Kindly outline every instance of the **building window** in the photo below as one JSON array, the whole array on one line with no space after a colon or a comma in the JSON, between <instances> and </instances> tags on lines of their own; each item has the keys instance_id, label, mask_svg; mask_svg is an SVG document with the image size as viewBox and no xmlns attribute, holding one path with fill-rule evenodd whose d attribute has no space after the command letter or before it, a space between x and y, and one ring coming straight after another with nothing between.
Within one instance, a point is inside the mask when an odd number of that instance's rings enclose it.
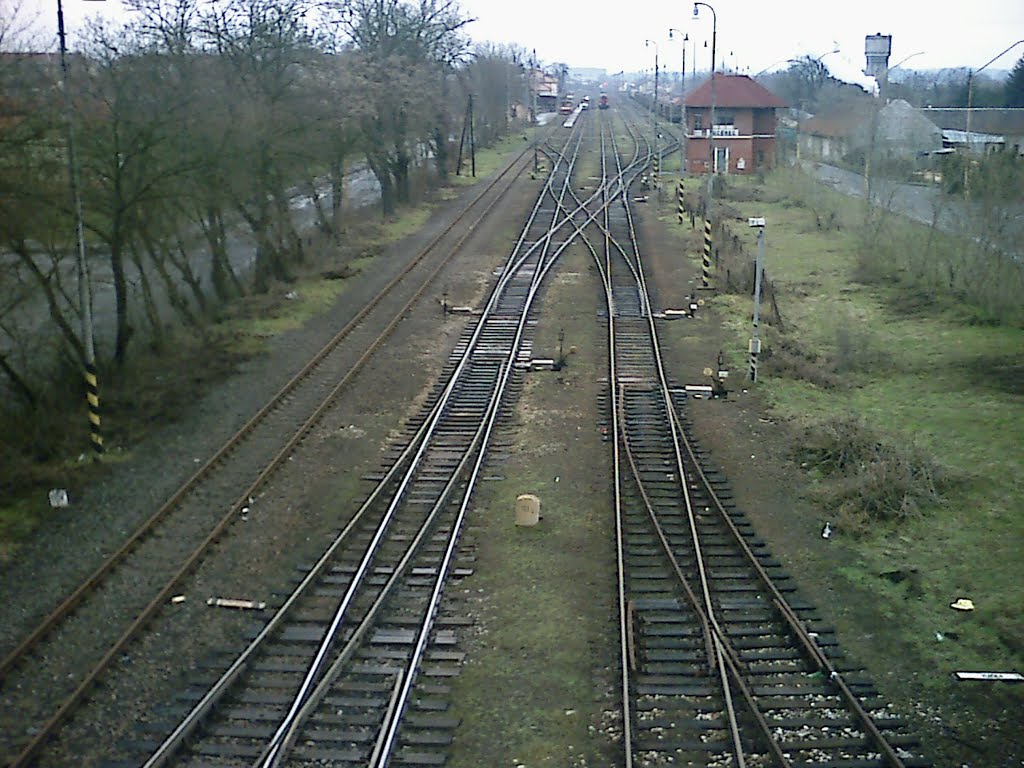
<instances>
[{"instance_id":1,"label":"building window","mask_svg":"<svg viewBox=\"0 0 1024 768\"><path fill-rule=\"evenodd\" d=\"M763 164L764 162L764 151L762 150L758 150L757 153L757 162L759 166Z\"/></svg>"},{"instance_id":2,"label":"building window","mask_svg":"<svg viewBox=\"0 0 1024 768\"><path fill-rule=\"evenodd\" d=\"M694 127L695 131L700 132L703 128L703 115L697 114L694 119Z\"/></svg>"}]
</instances>

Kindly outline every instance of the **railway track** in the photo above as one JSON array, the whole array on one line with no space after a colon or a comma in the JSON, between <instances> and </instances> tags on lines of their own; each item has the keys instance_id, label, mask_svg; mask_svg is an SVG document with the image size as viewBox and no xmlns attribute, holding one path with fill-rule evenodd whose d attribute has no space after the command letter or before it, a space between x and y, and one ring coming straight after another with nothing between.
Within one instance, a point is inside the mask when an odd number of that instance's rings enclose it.
<instances>
[{"instance_id":1,"label":"railway track","mask_svg":"<svg viewBox=\"0 0 1024 768\"><path fill-rule=\"evenodd\" d=\"M65 721L76 711L108 668L116 662L237 520L351 381L426 291L484 217L501 201L516 179L530 167L526 151L516 157L464 207L454 220L406 264L329 342L108 557L0 660L0 753L10 766L27 765Z\"/></svg>"},{"instance_id":2,"label":"railway track","mask_svg":"<svg viewBox=\"0 0 1024 768\"><path fill-rule=\"evenodd\" d=\"M457 566L459 545L472 492L478 483L497 420L514 396L530 356L530 313L545 277L580 228L572 218L583 206L565 206L584 133L574 130L553 162L550 176L476 324L457 347L439 384L406 430L406 440L393 448L393 458L354 517L278 606L243 651L209 670L217 678L193 694L194 701L145 756L133 757L129 763L153 767L174 763L281 765L319 759L341 764L385 766L390 761L441 764L453 724L444 714L445 677L455 673L460 654L446 625L459 620L443 611L445 585L470 569Z\"/></svg>"},{"instance_id":3,"label":"railway track","mask_svg":"<svg viewBox=\"0 0 1024 768\"><path fill-rule=\"evenodd\" d=\"M729 504L728 486L686 432L685 395L671 380L661 361L652 304L629 208L629 186L652 160L650 143L634 130L632 157L621 157L611 114L597 120L602 168L598 185L585 199L573 188L572 173L583 150L585 127L573 128L563 145L545 147L553 169L477 321L456 346L437 385L395 443L360 508L314 564L299 567L291 586L279 593L241 653L225 652L208 662L190 687L117 752L118 765L345 765L442 764L458 722L447 713L448 682L463 659L457 632L466 623L447 586L472 573L472 547L465 534L467 513L502 415L512 407L531 356L534 302L560 253L574 240L590 248L604 287L610 356L607 413L614 456L623 765L928 767L904 721L890 711L858 667L844 660L831 631L797 595L745 516ZM25 745L12 765L28 764L74 708L70 707ZM235 480L224 481L234 493L233 517L253 492ZM0 669L31 674L27 650ZM189 571L187 567L154 600L155 612ZM81 701L89 688L80 686L68 701ZM297 443L310 427L289 430Z\"/></svg>"},{"instance_id":4,"label":"railway track","mask_svg":"<svg viewBox=\"0 0 1024 768\"><path fill-rule=\"evenodd\" d=\"M605 249L597 261L606 292L610 362L608 415L614 447L624 765L791 766L928 766L905 722L891 712L862 671L844 659L832 633L800 598L743 513L730 506L726 480L712 469L685 427L685 391L671 381L662 362L651 296L635 234L628 195L622 195L620 212L604 211Z\"/></svg>"}]
</instances>

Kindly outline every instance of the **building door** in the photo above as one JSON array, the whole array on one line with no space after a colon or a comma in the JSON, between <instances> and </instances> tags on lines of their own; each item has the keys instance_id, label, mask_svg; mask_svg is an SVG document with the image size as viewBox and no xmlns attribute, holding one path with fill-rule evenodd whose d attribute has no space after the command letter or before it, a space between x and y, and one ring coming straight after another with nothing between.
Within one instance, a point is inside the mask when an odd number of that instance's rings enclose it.
<instances>
[{"instance_id":1,"label":"building door","mask_svg":"<svg viewBox=\"0 0 1024 768\"><path fill-rule=\"evenodd\" d=\"M729 169L729 152L728 147L715 146L715 152L714 171L717 173L728 173Z\"/></svg>"}]
</instances>

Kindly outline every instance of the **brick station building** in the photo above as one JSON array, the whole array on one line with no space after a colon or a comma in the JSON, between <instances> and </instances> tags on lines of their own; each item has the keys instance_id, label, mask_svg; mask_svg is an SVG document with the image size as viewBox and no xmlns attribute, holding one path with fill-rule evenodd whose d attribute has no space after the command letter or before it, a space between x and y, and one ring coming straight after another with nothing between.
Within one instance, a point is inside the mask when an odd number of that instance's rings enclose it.
<instances>
[{"instance_id":1,"label":"brick station building","mask_svg":"<svg viewBox=\"0 0 1024 768\"><path fill-rule=\"evenodd\" d=\"M716 73L714 77L715 97L715 108L713 132L716 158L714 170L718 173L753 173L760 169L768 169L774 166L777 119L775 109L787 106L780 98L746 75ZM686 140L686 170L693 174L707 174L710 152L709 130L712 79L708 78L704 83L690 93L685 100Z\"/></svg>"}]
</instances>

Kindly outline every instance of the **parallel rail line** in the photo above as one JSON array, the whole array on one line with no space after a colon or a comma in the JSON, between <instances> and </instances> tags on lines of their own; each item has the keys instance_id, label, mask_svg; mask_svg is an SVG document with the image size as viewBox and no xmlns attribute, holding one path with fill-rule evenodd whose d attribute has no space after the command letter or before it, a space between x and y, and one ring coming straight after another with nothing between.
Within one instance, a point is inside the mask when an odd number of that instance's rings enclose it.
<instances>
[{"instance_id":1,"label":"parallel rail line","mask_svg":"<svg viewBox=\"0 0 1024 768\"><path fill-rule=\"evenodd\" d=\"M682 389L671 383L663 365L643 264L634 231L628 196L623 194L621 215L604 214L605 253L597 262L606 291L610 356L609 419L612 425L616 512L624 766L682 764L755 766L930 766L916 751L917 742L902 720L890 713L862 672L843 660L832 634L799 598L744 516L728 505L725 480L704 466L706 460L684 429Z\"/></svg>"},{"instance_id":2,"label":"parallel rail line","mask_svg":"<svg viewBox=\"0 0 1024 768\"><path fill-rule=\"evenodd\" d=\"M253 497L314 426L464 244L481 220L489 214L528 166L526 150L515 157L335 335L283 387L70 594L0 661L0 681L4 692L5 751L11 749L10 766L27 765L56 730L81 703L102 674L172 596L182 580L193 571ZM127 617L124 625L108 627L121 634L99 638L85 610L101 587L109 594L114 576L132 585L119 591L129 596L117 613ZM54 691L50 699L19 697L21 676L74 681L71 693ZM96 659L84 672L73 665L63 670L39 672L44 659L62 660L64 647L96 647ZM183 540L174 559L157 564L144 546L159 530L164 541ZM13 734L29 723L36 723L26 744L18 745ZM75 639L76 625L92 626L93 630L82 640ZM109 595L97 606L108 611ZM47 642L58 635L59 647ZM405 287L416 276L411 291Z\"/></svg>"},{"instance_id":3,"label":"parallel rail line","mask_svg":"<svg viewBox=\"0 0 1024 768\"><path fill-rule=\"evenodd\" d=\"M575 130L552 166L552 172L474 328L453 354L446 380L440 383L413 425L413 433L354 518L243 653L235 658L145 761L145 768L162 766L174 759L212 761L244 759L265 767L322 758L340 764L383 766L392 761L440 764L452 722L436 716L445 706L436 698L446 690L423 672L424 659L445 660L453 652L442 649L434 623L453 565L470 498L482 470L494 425L529 357L528 317L544 278L579 229L562 210L583 134ZM260 694L272 669L275 696ZM388 577L382 586L367 578L372 570ZM306 638L300 651L287 638ZM556 208L544 208L548 195L556 200ZM573 232L561 241L563 228Z\"/></svg>"}]
</instances>

